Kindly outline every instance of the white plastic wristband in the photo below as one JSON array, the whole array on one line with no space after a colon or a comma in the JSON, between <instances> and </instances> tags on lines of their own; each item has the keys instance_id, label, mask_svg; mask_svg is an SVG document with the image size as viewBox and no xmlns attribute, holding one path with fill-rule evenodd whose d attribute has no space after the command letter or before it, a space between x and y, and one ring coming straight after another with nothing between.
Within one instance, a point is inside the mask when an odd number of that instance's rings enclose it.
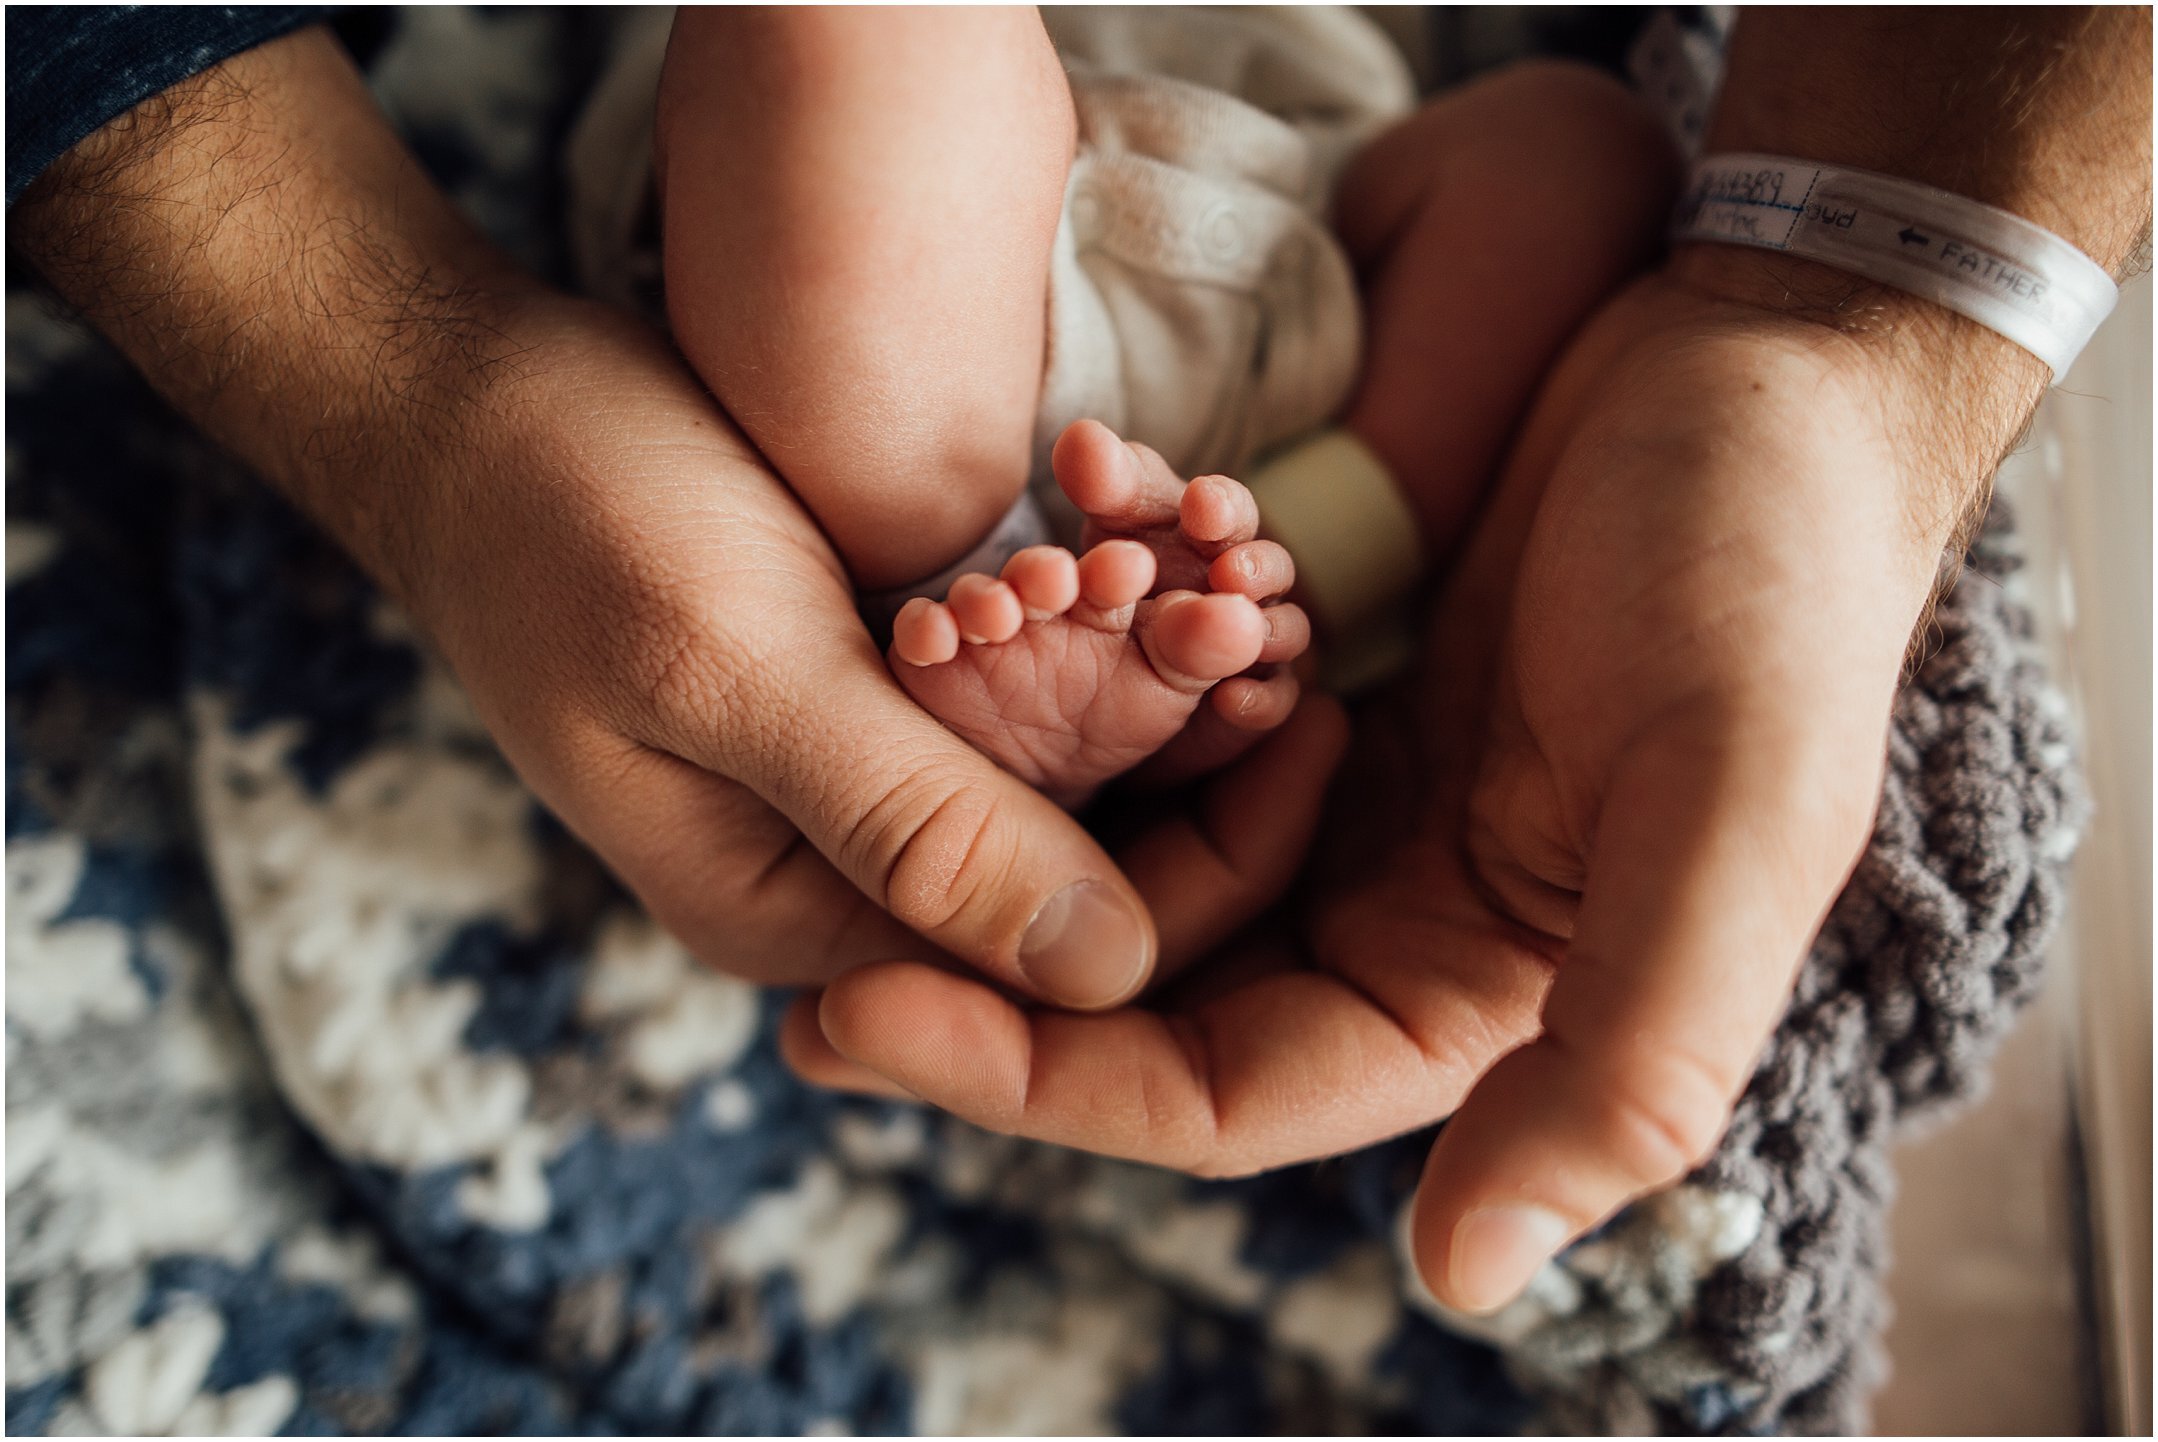
<instances>
[{"instance_id":1,"label":"white plastic wristband","mask_svg":"<svg viewBox=\"0 0 2158 1442\"><path fill-rule=\"evenodd\" d=\"M1927 185L1886 175L1768 155L1744 153L1709 156L1696 163L1673 223L1672 239L1748 245L1796 254L1930 300L1990 328L2047 362L2057 384L2118 300L2118 288L2102 267L2065 239L2010 213Z\"/></svg>"}]
</instances>

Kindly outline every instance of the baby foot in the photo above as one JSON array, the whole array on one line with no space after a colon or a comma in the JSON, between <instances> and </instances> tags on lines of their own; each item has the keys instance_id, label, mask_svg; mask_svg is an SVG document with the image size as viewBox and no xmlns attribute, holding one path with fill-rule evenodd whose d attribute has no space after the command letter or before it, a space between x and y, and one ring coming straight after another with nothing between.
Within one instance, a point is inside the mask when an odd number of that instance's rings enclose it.
<instances>
[{"instance_id":1,"label":"baby foot","mask_svg":"<svg viewBox=\"0 0 2158 1442\"><path fill-rule=\"evenodd\" d=\"M1285 553L1268 542L1224 540L1238 528L1213 524L1250 498L1237 483L1216 476L1192 511L1207 535L1182 535L1177 520L1156 523L1152 532L1109 536L1078 557L1057 546L1036 546L1013 555L999 577L963 575L941 603L916 597L895 618L891 660L899 680L918 701L999 763L1067 805L1079 805L1102 783L1149 758L1185 731L1204 698L1228 677L1256 689L1235 711L1251 721L1228 728L1243 736L1280 722L1295 702L1292 678L1286 707L1272 704L1282 678L1239 674L1293 658L1309 634L1300 611L1275 601L1294 576ZM1058 477L1078 505L1117 489L1092 473L1114 454L1087 442L1057 453ZM1203 765L1224 746L1200 732L1196 744L1178 743ZM1163 571L1199 584L1162 589ZM1208 578L1215 570L1238 585L1215 587ZM1102 428L1127 461L1138 458Z\"/></svg>"},{"instance_id":2,"label":"baby foot","mask_svg":"<svg viewBox=\"0 0 2158 1442\"><path fill-rule=\"evenodd\" d=\"M1052 453L1053 466L1063 492L1086 517L1082 543L1091 546L1109 538L1137 540L1157 556L1157 592L1181 588L1243 595L1262 607L1269 635L1258 666L1213 688L1184 731L1143 769L1149 783L1172 783L1226 764L1292 714L1300 694L1299 680L1285 665L1306 651L1311 639L1309 620L1299 606L1279 603L1295 581L1294 563L1281 545L1256 539L1260 520L1256 502L1246 487L1223 475L1203 475L1186 484L1155 450L1126 440L1098 421L1082 420L1067 427Z\"/></svg>"}]
</instances>

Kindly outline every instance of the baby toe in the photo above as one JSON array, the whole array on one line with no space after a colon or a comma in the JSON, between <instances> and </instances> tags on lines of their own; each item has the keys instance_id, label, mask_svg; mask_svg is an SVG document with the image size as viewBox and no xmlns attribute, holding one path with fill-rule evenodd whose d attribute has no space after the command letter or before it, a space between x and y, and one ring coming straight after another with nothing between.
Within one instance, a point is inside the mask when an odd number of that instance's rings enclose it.
<instances>
[{"instance_id":1,"label":"baby toe","mask_svg":"<svg viewBox=\"0 0 2158 1442\"><path fill-rule=\"evenodd\" d=\"M1110 532L1126 533L1168 523L1176 519L1181 484L1158 454L1145 447L1129 444L1100 421L1080 420L1067 427L1053 447L1051 462L1060 487L1073 504L1098 526Z\"/></svg>"},{"instance_id":2,"label":"baby toe","mask_svg":"<svg viewBox=\"0 0 2158 1442\"><path fill-rule=\"evenodd\" d=\"M1088 605L1102 612L1119 612L1145 597L1154 580L1156 564L1153 552L1143 544L1127 540L1110 540L1093 547L1077 562L1077 578L1081 596Z\"/></svg>"},{"instance_id":3,"label":"baby toe","mask_svg":"<svg viewBox=\"0 0 2158 1442\"><path fill-rule=\"evenodd\" d=\"M1260 731L1272 729L1282 724L1295 709L1301 688L1298 678L1291 672L1284 670L1270 676L1234 676L1223 681L1212 690L1208 700L1222 720L1241 731Z\"/></svg>"},{"instance_id":4,"label":"baby toe","mask_svg":"<svg viewBox=\"0 0 2158 1442\"><path fill-rule=\"evenodd\" d=\"M1179 504L1180 531L1192 545L1210 548L1241 545L1256 538L1260 520L1255 500L1245 486L1224 475L1199 476L1185 488Z\"/></svg>"},{"instance_id":5,"label":"baby toe","mask_svg":"<svg viewBox=\"0 0 2158 1442\"><path fill-rule=\"evenodd\" d=\"M1312 638L1312 627L1308 616L1299 605L1284 603L1261 608L1267 630L1258 661L1264 664L1283 663L1295 660L1307 651Z\"/></svg>"},{"instance_id":6,"label":"baby toe","mask_svg":"<svg viewBox=\"0 0 2158 1442\"><path fill-rule=\"evenodd\" d=\"M1079 576L1076 558L1062 547L1042 545L1022 549L1009 559L1003 569L1002 578L1017 596L1028 620L1038 621L1049 619L1068 611L1079 597Z\"/></svg>"},{"instance_id":7,"label":"baby toe","mask_svg":"<svg viewBox=\"0 0 2158 1442\"><path fill-rule=\"evenodd\" d=\"M1294 585L1295 569L1289 553L1277 543L1265 540L1255 540L1233 546L1214 559L1208 570L1208 583L1211 590L1242 595L1256 602L1268 601L1286 593Z\"/></svg>"},{"instance_id":8,"label":"baby toe","mask_svg":"<svg viewBox=\"0 0 2158 1442\"><path fill-rule=\"evenodd\" d=\"M955 658L960 642L959 629L948 607L925 597L915 597L907 602L893 620L892 656L911 666L922 667L941 664Z\"/></svg>"},{"instance_id":9,"label":"baby toe","mask_svg":"<svg viewBox=\"0 0 2158 1442\"><path fill-rule=\"evenodd\" d=\"M1017 634L1024 622L1023 608L1012 588L1001 580L984 575L969 573L954 582L947 596L947 604L957 624L960 638L970 644L1001 644Z\"/></svg>"},{"instance_id":10,"label":"baby toe","mask_svg":"<svg viewBox=\"0 0 2158 1442\"><path fill-rule=\"evenodd\" d=\"M1163 679L1182 690L1200 689L1255 665L1266 639L1266 622L1259 608L1245 598L1233 595L1178 592L1159 598L1142 619L1138 630L1147 655Z\"/></svg>"}]
</instances>

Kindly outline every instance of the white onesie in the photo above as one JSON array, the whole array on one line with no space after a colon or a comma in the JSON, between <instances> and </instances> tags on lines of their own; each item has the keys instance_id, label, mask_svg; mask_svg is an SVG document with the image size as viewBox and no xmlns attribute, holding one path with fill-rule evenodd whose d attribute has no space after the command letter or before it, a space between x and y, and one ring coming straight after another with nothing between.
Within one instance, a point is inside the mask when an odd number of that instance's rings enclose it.
<instances>
[{"instance_id":1,"label":"white onesie","mask_svg":"<svg viewBox=\"0 0 2158 1442\"><path fill-rule=\"evenodd\" d=\"M1265 451L1321 425L1343 404L1354 381L1362 328L1352 272L1323 218L1346 158L1416 103L1416 85L1402 54L1372 20L1350 8L1048 7L1043 20L1071 79L1079 131L1050 273L1048 345L1035 437L1033 491L1054 517L1075 521L1049 477L1048 450L1068 423L1088 416L1160 451L1179 475L1240 471ZM592 293L630 305L657 292L658 256L649 244L651 121L672 9L647 7L625 16L615 55L568 144L572 244L582 283Z\"/></svg>"}]
</instances>

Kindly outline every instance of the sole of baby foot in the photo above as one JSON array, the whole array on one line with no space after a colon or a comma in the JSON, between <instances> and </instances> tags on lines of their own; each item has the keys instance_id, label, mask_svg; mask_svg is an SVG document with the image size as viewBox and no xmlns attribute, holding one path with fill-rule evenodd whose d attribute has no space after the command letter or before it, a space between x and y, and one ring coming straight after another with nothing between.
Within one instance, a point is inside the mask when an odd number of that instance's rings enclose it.
<instances>
[{"instance_id":1,"label":"sole of baby foot","mask_svg":"<svg viewBox=\"0 0 2158 1442\"><path fill-rule=\"evenodd\" d=\"M1258 537L1259 511L1250 490L1227 476L1203 475L1185 484L1151 448L1125 441L1098 421L1079 421L1061 435L1051 457L1061 488L1087 518L1087 536L1138 540L1156 554L1156 595L1179 590L1238 595L1261 606L1269 630L1259 660L1269 668L1296 660L1311 643L1311 625L1301 609L1282 600L1295 585L1295 566L1285 548ZM1188 729L1141 769L1146 784L1175 782L1228 763L1293 711L1299 688L1295 679L1270 670L1224 683L1194 715Z\"/></svg>"},{"instance_id":2,"label":"sole of baby foot","mask_svg":"<svg viewBox=\"0 0 2158 1442\"><path fill-rule=\"evenodd\" d=\"M1054 547L1035 547L1014 556L999 577L964 576L944 601L912 600L895 621L892 654L894 674L917 701L997 762L1066 804L1078 805L1104 782L1143 761L1181 731L1211 686L1256 664L1270 642L1268 619L1256 604L1240 594L1177 591L1146 600L1155 578L1154 554L1136 541L1107 541L1077 558Z\"/></svg>"}]
</instances>

